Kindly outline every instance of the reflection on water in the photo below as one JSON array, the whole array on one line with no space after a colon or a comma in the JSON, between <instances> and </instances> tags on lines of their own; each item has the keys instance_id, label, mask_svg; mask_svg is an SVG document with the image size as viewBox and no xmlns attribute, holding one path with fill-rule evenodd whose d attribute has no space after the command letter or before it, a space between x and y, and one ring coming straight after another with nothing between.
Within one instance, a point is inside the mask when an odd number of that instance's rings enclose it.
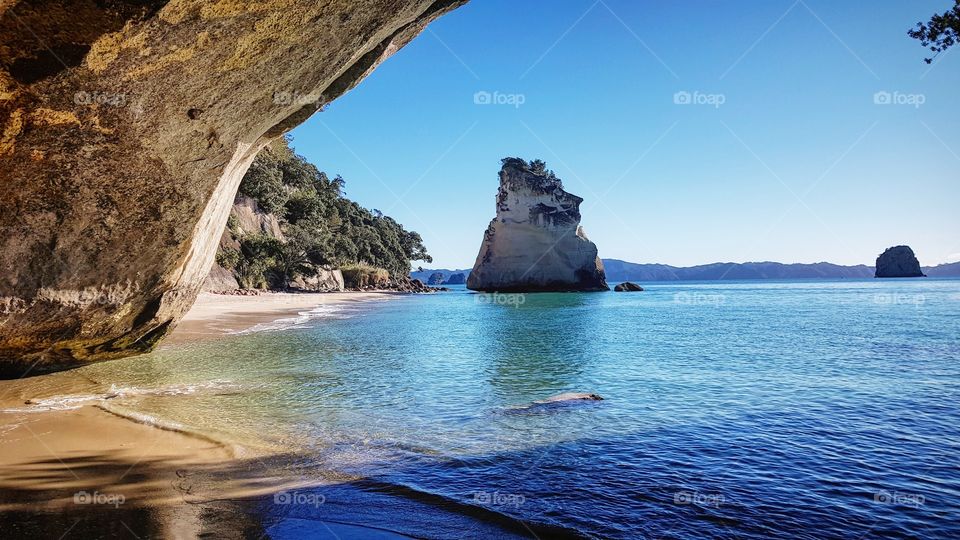
<instances>
[{"instance_id":1,"label":"reflection on water","mask_svg":"<svg viewBox=\"0 0 960 540\"><path fill-rule=\"evenodd\" d=\"M960 511L960 411L955 407L960 389L960 281L943 280L657 284L638 294L536 294L510 306L482 301L466 291L403 298L371 308L355 307L350 319L326 320L311 327L194 344L140 357L86 367L67 376L84 378L93 392L140 388L108 400L113 404L247 444L263 445L289 452L319 479L347 475L370 482L362 492L390 491L391 498L371 506L468 508L603 537L848 537L855 534L957 536ZM598 392L607 399L512 414L514 407L566 391ZM278 509L267 500L261 513L287 519L269 531L294 537L299 520L319 516L310 509ZM329 505L320 512L349 522L350 505ZM429 537L430 524L410 522L407 532ZM173 396L159 390L194 385L191 392ZM240 391L200 385L214 381ZM885 301L898 298L923 298L923 302Z\"/></svg>"}]
</instances>

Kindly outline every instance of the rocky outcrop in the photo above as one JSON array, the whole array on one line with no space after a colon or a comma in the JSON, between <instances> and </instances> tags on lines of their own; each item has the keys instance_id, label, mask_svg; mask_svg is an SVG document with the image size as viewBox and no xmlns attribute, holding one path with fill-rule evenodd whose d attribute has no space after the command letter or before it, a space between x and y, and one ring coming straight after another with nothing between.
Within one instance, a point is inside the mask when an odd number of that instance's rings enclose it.
<instances>
[{"instance_id":1,"label":"rocky outcrop","mask_svg":"<svg viewBox=\"0 0 960 540\"><path fill-rule=\"evenodd\" d=\"M617 284L614 288L614 292L643 292L644 288L632 282L627 281Z\"/></svg>"},{"instance_id":2,"label":"rocky outcrop","mask_svg":"<svg viewBox=\"0 0 960 540\"><path fill-rule=\"evenodd\" d=\"M912 249L908 246L903 245L891 247L885 250L876 260L876 264L875 277L880 278L924 277L920 264Z\"/></svg>"},{"instance_id":3,"label":"rocky outcrop","mask_svg":"<svg viewBox=\"0 0 960 540\"><path fill-rule=\"evenodd\" d=\"M427 282L428 285L438 285L443 283L444 279L444 274L440 272L434 272L428 277Z\"/></svg>"},{"instance_id":4,"label":"rocky outcrop","mask_svg":"<svg viewBox=\"0 0 960 540\"><path fill-rule=\"evenodd\" d=\"M456 273L449 276L442 284L445 285L462 285L466 283L466 278L465 274L461 273Z\"/></svg>"},{"instance_id":5,"label":"rocky outcrop","mask_svg":"<svg viewBox=\"0 0 960 540\"><path fill-rule=\"evenodd\" d=\"M345 280L340 270L329 267L314 266L314 270L305 275L298 276L290 284L291 288L303 291L312 292L336 292L345 290Z\"/></svg>"},{"instance_id":6,"label":"rocky outcrop","mask_svg":"<svg viewBox=\"0 0 960 540\"><path fill-rule=\"evenodd\" d=\"M233 272L215 263L204 281L202 288L202 292L221 293L232 293L238 290L240 286Z\"/></svg>"},{"instance_id":7,"label":"rocky outcrop","mask_svg":"<svg viewBox=\"0 0 960 540\"><path fill-rule=\"evenodd\" d=\"M497 214L487 229L474 266L467 280L467 288L480 291L517 292L560 291L592 291L609 290L596 246L587 239L580 225L579 206L583 199L564 191L560 180L539 161L529 163L519 158L505 158L499 175L500 185L496 201Z\"/></svg>"},{"instance_id":8,"label":"rocky outcrop","mask_svg":"<svg viewBox=\"0 0 960 540\"><path fill-rule=\"evenodd\" d=\"M236 234L240 236L262 234L276 238L281 241L285 240L279 220L274 214L262 211L255 199L243 196L236 196L231 212L236 225Z\"/></svg>"},{"instance_id":9,"label":"rocky outcrop","mask_svg":"<svg viewBox=\"0 0 960 540\"><path fill-rule=\"evenodd\" d=\"M257 0L162 0L94 2L79 0L51 2L0 0L0 196L4 209L0 214L0 369L14 377L151 350L176 324L195 299L209 270L240 179L259 150L347 91L436 18L466 0Z\"/></svg>"}]
</instances>

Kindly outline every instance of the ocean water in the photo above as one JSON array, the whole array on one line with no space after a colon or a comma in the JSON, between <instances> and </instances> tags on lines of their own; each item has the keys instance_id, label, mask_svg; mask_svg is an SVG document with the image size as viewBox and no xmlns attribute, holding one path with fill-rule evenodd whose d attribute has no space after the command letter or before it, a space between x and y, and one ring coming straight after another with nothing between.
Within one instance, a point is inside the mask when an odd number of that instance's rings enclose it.
<instances>
[{"instance_id":1,"label":"ocean water","mask_svg":"<svg viewBox=\"0 0 960 540\"><path fill-rule=\"evenodd\" d=\"M269 536L294 538L326 533L317 523L338 523L339 536L351 538L352 523L375 527L355 536L391 531L415 537L784 538L960 538L960 279L769 282L656 283L641 293L482 295L459 289L443 294L411 296L331 310L229 339L165 349L151 355L90 366L77 371L92 381L110 381L113 409L185 426L244 445L281 450L301 474L330 479L326 484L262 501L253 509L270 517ZM605 400L540 406L532 402L568 391L600 393ZM61 400L32 404L36 407L77 406Z\"/></svg>"}]
</instances>

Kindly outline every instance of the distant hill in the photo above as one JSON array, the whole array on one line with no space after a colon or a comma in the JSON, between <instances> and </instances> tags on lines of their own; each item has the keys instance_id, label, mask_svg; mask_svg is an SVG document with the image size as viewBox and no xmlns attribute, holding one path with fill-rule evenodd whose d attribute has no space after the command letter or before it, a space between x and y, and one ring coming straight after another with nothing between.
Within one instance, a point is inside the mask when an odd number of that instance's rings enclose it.
<instances>
[{"instance_id":1,"label":"distant hill","mask_svg":"<svg viewBox=\"0 0 960 540\"><path fill-rule=\"evenodd\" d=\"M611 282L628 281L646 282L663 281L759 280L766 279L854 279L874 278L874 267L865 265L846 266L823 262L808 264L795 263L791 264L772 262L716 263L687 267L678 267L661 264L649 264L633 263L615 259L603 259L607 280ZM925 275L932 277L960 277L960 262L922 268ZM410 276L426 282L430 275L436 272L444 273L444 281L452 274L459 273L469 274L470 270L425 269L419 272L412 272Z\"/></svg>"},{"instance_id":2,"label":"distant hill","mask_svg":"<svg viewBox=\"0 0 960 540\"><path fill-rule=\"evenodd\" d=\"M432 274L439 273L443 274L443 281L447 281L452 274L463 273L465 276L469 274L472 269L424 269L421 271L412 271L409 276L413 279L418 279L426 283Z\"/></svg>"},{"instance_id":3,"label":"distant hill","mask_svg":"<svg viewBox=\"0 0 960 540\"><path fill-rule=\"evenodd\" d=\"M690 267L677 267L660 264L644 264L632 263L614 259L603 259L608 281L650 281L705 280L788 279L819 278L873 278L874 268L865 265L843 266L824 262L811 264L786 264L773 262L715 263Z\"/></svg>"},{"instance_id":4,"label":"distant hill","mask_svg":"<svg viewBox=\"0 0 960 540\"><path fill-rule=\"evenodd\" d=\"M960 262L950 263L940 265L933 267L923 267L922 269L923 273L930 277L960 277Z\"/></svg>"}]
</instances>

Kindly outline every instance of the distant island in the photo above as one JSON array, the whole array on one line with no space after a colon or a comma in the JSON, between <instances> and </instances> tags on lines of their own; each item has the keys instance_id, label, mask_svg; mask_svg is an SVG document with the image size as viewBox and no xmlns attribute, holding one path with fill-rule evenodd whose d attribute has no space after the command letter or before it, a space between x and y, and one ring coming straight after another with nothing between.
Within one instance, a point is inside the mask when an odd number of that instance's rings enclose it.
<instances>
[{"instance_id":1,"label":"distant island","mask_svg":"<svg viewBox=\"0 0 960 540\"><path fill-rule=\"evenodd\" d=\"M641 282L680 281L744 280L753 279L868 279L874 277L875 268L867 265L844 266L825 262L808 264L802 263L787 264L776 262L748 262L744 263L722 262L686 267L681 267L651 263L635 263L614 259L602 259L608 281L612 282L631 281ZM922 267L922 273L930 277L960 277L960 262L932 266ZM411 277L425 281L431 273L438 272L444 274L445 278L455 273L469 273L469 269L425 269L411 273Z\"/></svg>"},{"instance_id":2,"label":"distant island","mask_svg":"<svg viewBox=\"0 0 960 540\"><path fill-rule=\"evenodd\" d=\"M918 259L912 249L909 246L903 245L888 248L877 258L876 262L875 277L880 278L898 278L925 277Z\"/></svg>"}]
</instances>

